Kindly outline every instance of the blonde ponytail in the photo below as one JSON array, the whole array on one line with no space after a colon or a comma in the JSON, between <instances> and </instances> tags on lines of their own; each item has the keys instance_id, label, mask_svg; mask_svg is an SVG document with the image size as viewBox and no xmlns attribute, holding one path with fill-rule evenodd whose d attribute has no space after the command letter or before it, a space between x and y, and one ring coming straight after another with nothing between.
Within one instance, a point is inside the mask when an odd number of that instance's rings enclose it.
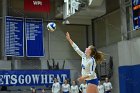
<instances>
[{"instance_id":1,"label":"blonde ponytail","mask_svg":"<svg viewBox=\"0 0 140 93\"><path fill-rule=\"evenodd\" d=\"M100 51L99 52L98 50L94 56L95 60L99 63L101 64L103 62L104 58L104 53Z\"/></svg>"},{"instance_id":2,"label":"blonde ponytail","mask_svg":"<svg viewBox=\"0 0 140 93\"><path fill-rule=\"evenodd\" d=\"M103 52L99 51L97 51L97 49L92 45L90 45L91 52L91 56L95 56L94 57L96 61L97 62L101 64L103 62L105 54Z\"/></svg>"}]
</instances>

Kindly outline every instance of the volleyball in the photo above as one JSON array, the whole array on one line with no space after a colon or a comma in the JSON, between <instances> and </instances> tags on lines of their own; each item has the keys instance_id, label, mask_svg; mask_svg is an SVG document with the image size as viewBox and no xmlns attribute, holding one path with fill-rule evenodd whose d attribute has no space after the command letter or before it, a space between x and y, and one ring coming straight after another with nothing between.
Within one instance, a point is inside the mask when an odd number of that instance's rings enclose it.
<instances>
[{"instance_id":1,"label":"volleyball","mask_svg":"<svg viewBox=\"0 0 140 93\"><path fill-rule=\"evenodd\" d=\"M52 32L55 31L56 27L56 24L53 22L51 22L47 24L47 29Z\"/></svg>"}]
</instances>

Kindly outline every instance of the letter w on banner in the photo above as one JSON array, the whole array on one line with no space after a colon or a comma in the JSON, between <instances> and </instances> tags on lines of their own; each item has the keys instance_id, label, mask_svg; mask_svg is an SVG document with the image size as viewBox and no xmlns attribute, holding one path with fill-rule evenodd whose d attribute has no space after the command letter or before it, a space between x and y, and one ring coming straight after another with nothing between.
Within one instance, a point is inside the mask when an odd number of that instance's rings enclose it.
<instances>
[{"instance_id":1,"label":"letter w on banner","mask_svg":"<svg viewBox=\"0 0 140 93\"><path fill-rule=\"evenodd\" d=\"M24 11L38 12L45 12L49 13L50 11L50 0L24 0Z\"/></svg>"}]
</instances>

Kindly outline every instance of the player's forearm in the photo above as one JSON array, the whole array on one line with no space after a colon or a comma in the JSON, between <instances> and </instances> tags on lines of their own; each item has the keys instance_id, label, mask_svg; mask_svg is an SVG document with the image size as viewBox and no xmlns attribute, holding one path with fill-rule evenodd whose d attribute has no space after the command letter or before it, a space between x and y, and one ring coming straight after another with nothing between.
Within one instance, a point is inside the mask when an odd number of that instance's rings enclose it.
<instances>
[{"instance_id":1,"label":"player's forearm","mask_svg":"<svg viewBox=\"0 0 140 93\"><path fill-rule=\"evenodd\" d=\"M71 45L72 46L74 42L73 41L72 39L68 39L68 40Z\"/></svg>"},{"instance_id":2,"label":"player's forearm","mask_svg":"<svg viewBox=\"0 0 140 93\"><path fill-rule=\"evenodd\" d=\"M87 79L88 78L90 77L88 76L83 76L77 79L80 81L83 81Z\"/></svg>"},{"instance_id":3,"label":"player's forearm","mask_svg":"<svg viewBox=\"0 0 140 93\"><path fill-rule=\"evenodd\" d=\"M84 78L83 76L84 80L90 77L88 76L84 76Z\"/></svg>"},{"instance_id":4,"label":"player's forearm","mask_svg":"<svg viewBox=\"0 0 140 93\"><path fill-rule=\"evenodd\" d=\"M71 38L69 33L67 31L66 36L66 38L72 46L73 42Z\"/></svg>"}]
</instances>

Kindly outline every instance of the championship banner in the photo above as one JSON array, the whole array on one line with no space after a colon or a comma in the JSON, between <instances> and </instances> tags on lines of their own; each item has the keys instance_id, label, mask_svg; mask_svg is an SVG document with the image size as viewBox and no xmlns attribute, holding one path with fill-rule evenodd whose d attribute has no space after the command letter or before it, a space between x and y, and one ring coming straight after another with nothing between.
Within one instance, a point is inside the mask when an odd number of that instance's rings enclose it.
<instances>
[{"instance_id":1,"label":"championship banner","mask_svg":"<svg viewBox=\"0 0 140 93\"><path fill-rule=\"evenodd\" d=\"M40 86L42 85L48 87L52 85L54 77L55 78L57 78L60 83L63 83L65 79L70 79L70 70L11 70L13 71L9 70L5 71L6 70L2 70L1 72L0 70L0 86Z\"/></svg>"},{"instance_id":2,"label":"championship banner","mask_svg":"<svg viewBox=\"0 0 140 93\"><path fill-rule=\"evenodd\" d=\"M25 30L26 34L25 32L26 40L26 56L29 57L43 57L44 55L44 51L43 36L43 21L42 19L30 18L26 18L25 21Z\"/></svg>"},{"instance_id":3,"label":"championship banner","mask_svg":"<svg viewBox=\"0 0 140 93\"><path fill-rule=\"evenodd\" d=\"M24 19L22 17L18 17L6 16L5 19L5 55L8 56L14 56L23 57L24 55Z\"/></svg>"},{"instance_id":4,"label":"championship banner","mask_svg":"<svg viewBox=\"0 0 140 93\"><path fill-rule=\"evenodd\" d=\"M49 14L50 10L50 0L24 0L24 10L26 11L39 12L48 12Z\"/></svg>"}]
</instances>

